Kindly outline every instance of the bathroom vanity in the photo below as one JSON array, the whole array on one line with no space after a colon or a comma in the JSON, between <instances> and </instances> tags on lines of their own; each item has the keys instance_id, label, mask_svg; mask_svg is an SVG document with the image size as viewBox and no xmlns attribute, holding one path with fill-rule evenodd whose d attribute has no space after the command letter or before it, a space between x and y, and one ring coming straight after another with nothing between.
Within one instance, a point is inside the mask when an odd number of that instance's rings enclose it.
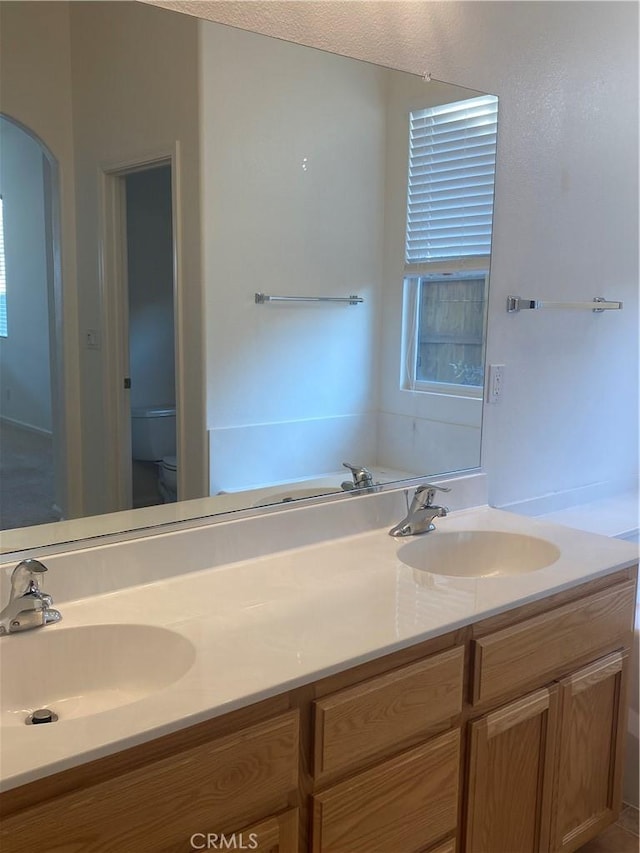
<instances>
[{"instance_id":1,"label":"bathroom vanity","mask_svg":"<svg viewBox=\"0 0 640 853\"><path fill-rule=\"evenodd\" d=\"M469 553L461 562L458 576L438 574L438 564L415 568L416 558L381 529L72 603L63 609L64 623L27 635L2 638L17 651L86 629L84 646L91 648L91 626L131 632L131 652L151 671L141 624L163 626L194 646L193 661L168 645L158 649L172 675L120 706L71 706L55 725L27 726L3 713L3 777L1 842L3 853L32 852L44 843L48 851L144 851L164 853L202 849L254 849L273 851L481 853L575 850L615 819L620 805L628 655L632 634L637 571L634 546L484 508L439 518L437 531L409 542L414 552L432 549L443 566L449 542L461 555L470 540L481 564L483 536L494 550L521 547L522 573L510 551L492 576L474 576ZM103 635L95 669L109 677L111 648L127 647ZM541 558L536 542L548 545L549 565L531 568ZM211 601L225 602L223 613L211 608Z\"/></svg>"}]
</instances>

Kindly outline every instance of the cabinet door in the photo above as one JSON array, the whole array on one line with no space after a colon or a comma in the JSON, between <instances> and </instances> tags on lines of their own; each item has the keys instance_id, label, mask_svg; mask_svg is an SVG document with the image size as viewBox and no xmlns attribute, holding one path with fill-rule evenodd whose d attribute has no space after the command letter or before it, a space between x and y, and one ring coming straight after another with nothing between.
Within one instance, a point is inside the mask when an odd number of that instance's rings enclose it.
<instances>
[{"instance_id":1,"label":"cabinet door","mask_svg":"<svg viewBox=\"0 0 640 853\"><path fill-rule=\"evenodd\" d=\"M628 652L616 652L560 681L560 730L555 784L552 850L573 851L588 841L614 820L620 808L621 796L622 762L626 713L626 680L628 669Z\"/></svg>"},{"instance_id":2,"label":"cabinet door","mask_svg":"<svg viewBox=\"0 0 640 853\"><path fill-rule=\"evenodd\" d=\"M469 787L467 809L467 829L465 849L468 853L535 853L549 849L551 794L554 767L553 762L557 721L558 689L555 685L540 690L486 715L470 724L470 746Z\"/></svg>"}]
</instances>

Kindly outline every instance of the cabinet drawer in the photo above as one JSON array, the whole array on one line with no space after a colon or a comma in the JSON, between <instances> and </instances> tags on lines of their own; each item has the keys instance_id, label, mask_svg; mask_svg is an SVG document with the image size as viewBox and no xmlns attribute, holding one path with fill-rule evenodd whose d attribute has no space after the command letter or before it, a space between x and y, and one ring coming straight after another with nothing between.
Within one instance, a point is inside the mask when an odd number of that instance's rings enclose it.
<instances>
[{"instance_id":1,"label":"cabinet drawer","mask_svg":"<svg viewBox=\"0 0 640 853\"><path fill-rule=\"evenodd\" d=\"M154 853L193 853L197 850L254 850L258 853L298 853L298 809L292 809L278 815L274 815L248 827L224 833L196 833L180 843L171 845Z\"/></svg>"},{"instance_id":2,"label":"cabinet drawer","mask_svg":"<svg viewBox=\"0 0 640 853\"><path fill-rule=\"evenodd\" d=\"M631 581L602 591L474 641L473 654L474 665L473 704L485 702L553 678L569 671L572 664L613 649L618 645L625 645L632 629L635 603L635 583Z\"/></svg>"},{"instance_id":3,"label":"cabinet drawer","mask_svg":"<svg viewBox=\"0 0 640 853\"><path fill-rule=\"evenodd\" d=\"M313 852L318 853L387 853L391 851L412 851L425 849L455 829L458 803L459 748L460 742L459 730L453 730L314 796L313 801Z\"/></svg>"},{"instance_id":4,"label":"cabinet drawer","mask_svg":"<svg viewBox=\"0 0 640 853\"><path fill-rule=\"evenodd\" d=\"M183 847L190 849L189 839L195 833L227 833L261 815L273 813L289 806L289 797L298 785L298 711L292 711L278 717L154 762L110 780L54 798L3 820L0 832L0 847L4 853L30 853L40 847L44 837L48 852L77 850L86 853L107 853L134 850L138 853L151 853Z\"/></svg>"},{"instance_id":5,"label":"cabinet drawer","mask_svg":"<svg viewBox=\"0 0 640 853\"><path fill-rule=\"evenodd\" d=\"M364 761L373 757L382 757L434 732L435 726L448 727L450 719L460 713L462 705L464 654L464 647L457 647L416 663L406 666L316 701L315 706L315 732L314 771L316 777L356 767Z\"/></svg>"}]
</instances>

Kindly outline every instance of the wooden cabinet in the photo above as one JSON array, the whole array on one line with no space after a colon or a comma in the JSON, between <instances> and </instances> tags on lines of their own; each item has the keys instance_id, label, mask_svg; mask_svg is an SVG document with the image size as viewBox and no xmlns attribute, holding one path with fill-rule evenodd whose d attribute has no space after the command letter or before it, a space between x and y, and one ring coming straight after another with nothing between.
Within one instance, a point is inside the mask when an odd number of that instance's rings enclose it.
<instances>
[{"instance_id":1,"label":"wooden cabinet","mask_svg":"<svg viewBox=\"0 0 640 853\"><path fill-rule=\"evenodd\" d=\"M507 694L523 690L536 681L543 683L560 674L569 673L580 660L586 662L604 652L626 644L632 631L635 602L635 581L630 581L598 592L518 623L474 641L474 667L473 704L497 700Z\"/></svg>"},{"instance_id":2,"label":"wooden cabinet","mask_svg":"<svg viewBox=\"0 0 640 853\"><path fill-rule=\"evenodd\" d=\"M165 757L101 782L84 786L3 818L0 830L0 849L5 853L31 853L40 848L42 839L47 838L47 853L126 851L141 853L189 851L193 849L189 839L195 834L199 844L204 836L234 833L250 815L267 815L287 806L298 785L298 714L296 710L251 726L241 731Z\"/></svg>"},{"instance_id":3,"label":"wooden cabinet","mask_svg":"<svg viewBox=\"0 0 640 853\"><path fill-rule=\"evenodd\" d=\"M604 658L560 681L560 724L554 799L555 809L552 827L552 851L574 851L614 820L620 808L628 662L628 652L618 652Z\"/></svg>"},{"instance_id":4,"label":"wooden cabinet","mask_svg":"<svg viewBox=\"0 0 640 853\"><path fill-rule=\"evenodd\" d=\"M435 847L430 847L427 853L456 853L456 839L452 838L441 844L439 844Z\"/></svg>"},{"instance_id":5,"label":"wooden cabinet","mask_svg":"<svg viewBox=\"0 0 640 853\"><path fill-rule=\"evenodd\" d=\"M470 722L470 753L468 782L466 852L471 853L535 853L576 850L614 821L620 809L628 653L621 650L605 657L546 687Z\"/></svg>"},{"instance_id":6,"label":"wooden cabinet","mask_svg":"<svg viewBox=\"0 0 640 853\"><path fill-rule=\"evenodd\" d=\"M420 851L456 829L457 818L460 736L458 729L437 737L415 749L411 750L315 795L313 799L313 852L318 853L388 853L392 851Z\"/></svg>"},{"instance_id":7,"label":"wooden cabinet","mask_svg":"<svg viewBox=\"0 0 640 853\"><path fill-rule=\"evenodd\" d=\"M314 703L314 780L312 846L314 853L363 853L424 850L455 831L457 821L461 738L459 729L451 729L452 723L462 712L465 651L463 645L452 648L317 699ZM333 783L323 791L328 778ZM357 773L364 763L369 768ZM432 734L450 729L436 737Z\"/></svg>"},{"instance_id":8,"label":"wooden cabinet","mask_svg":"<svg viewBox=\"0 0 640 853\"><path fill-rule=\"evenodd\" d=\"M198 850L250 850L259 853L298 853L298 809L292 809L281 814L272 816L256 824L224 833L195 833L186 840L155 851L155 853L193 853Z\"/></svg>"},{"instance_id":9,"label":"wooden cabinet","mask_svg":"<svg viewBox=\"0 0 640 853\"><path fill-rule=\"evenodd\" d=\"M584 844L615 819L620 805L628 655L635 603L635 569L629 569L493 617L187 729L0 794L0 848L3 853L30 853L44 844L48 853L189 853L201 849L253 849L267 853L456 853L569 853Z\"/></svg>"},{"instance_id":10,"label":"wooden cabinet","mask_svg":"<svg viewBox=\"0 0 640 853\"><path fill-rule=\"evenodd\" d=\"M337 692L315 701L314 778L319 780L331 773L353 769L369 759L383 757L448 726L452 718L461 713L463 700L464 648L460 646Z\"/></svg>"},{"instance_id":11,"label":"wooden cabinet","mask_svg":"<svg viewBox=\"0 0 640 853\"><path fill-rule=\"evenodd\" d=\"M554 686L534 692L470 723L470 748L466 851L471 853L541 853L548 850L558 704L558 687Z\"/></svg>"},{"instance_id":12,"label":"wooden cabinet","mask_svg":"<svg viewBox=\"0 0 640 853\"><path fill-rule=\"evenodd\" d=\"M475 675L472 686L472 701L487 703L491 698L514 691L512 687L558 676L541 689L479 717L469 723L469 759L465 853L537 853L576 850L614 821L620 808L628 652L624 647L566 675L569 664L583 661L586 654L628 642L635 599L635 585L632 581L597 593L496 632L474 642Z\"/></svg>"}]
</instances>

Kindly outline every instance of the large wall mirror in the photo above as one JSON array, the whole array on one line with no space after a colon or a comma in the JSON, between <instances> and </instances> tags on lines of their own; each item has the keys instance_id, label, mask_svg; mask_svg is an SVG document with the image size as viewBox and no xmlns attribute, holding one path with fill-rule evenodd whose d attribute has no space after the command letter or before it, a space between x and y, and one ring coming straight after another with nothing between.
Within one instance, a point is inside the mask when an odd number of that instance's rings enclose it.
<instances>
[{"instance_id":1,"label":"large wall mirror","mask_svg":"<svg viewBox=\"0 0 640 853\"><path fill-rule=\"evenodd\" d=\"M1 3L0 189L3 239L0 249L0 418L2 465L2 548L4 552L320 496L357 494L364 481L343 462L370 473L366 487L479 467L498 98L461 87L392 70L136 2Z\"/></svg>"}]
</instances>

